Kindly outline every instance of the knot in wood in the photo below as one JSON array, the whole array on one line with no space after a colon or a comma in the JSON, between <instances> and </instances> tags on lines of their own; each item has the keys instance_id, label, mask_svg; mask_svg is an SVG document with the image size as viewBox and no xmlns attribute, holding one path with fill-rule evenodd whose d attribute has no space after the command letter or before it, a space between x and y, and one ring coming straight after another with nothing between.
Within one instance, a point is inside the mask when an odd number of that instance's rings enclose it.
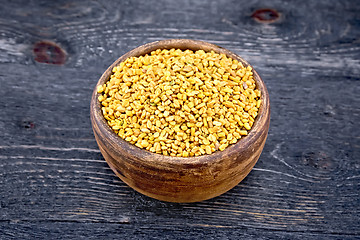
<instances>
[{"instance_id":1,"label":"knot in wood","mask_svg":"<svg viewBox=\"0 0 360 240\"><path fill-rule=\"evenodd\" d=\"M259 9L254 12L251 17L255 19L257 22L264 23L271 23L277 21L280 17L280 13L273 9L269 9L265 8L267 9Z\"/></svg>"},{"instance_id":2,"label":"knot in wood","mask_svg":"<svg viewBox=\"0 0 360 240\"><path fill-rule=\"evenodd\" d=\"M59 46L56 43L48 41L40 41L36 43L35 44L33 48L34 57L35 61L42 63L59 65L63 65L65 63L66 59L66 52Z\"/></svg>"}]
</instances>

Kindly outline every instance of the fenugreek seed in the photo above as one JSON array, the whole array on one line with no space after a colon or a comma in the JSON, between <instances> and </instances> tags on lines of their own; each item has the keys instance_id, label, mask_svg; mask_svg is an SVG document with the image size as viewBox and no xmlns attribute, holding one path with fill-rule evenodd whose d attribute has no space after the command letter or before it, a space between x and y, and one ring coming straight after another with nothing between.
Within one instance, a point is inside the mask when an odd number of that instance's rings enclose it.
<instances>
[{"instance_id":1,"label":"fenugreek seed","mask_svg":"<svg viewBox=\"0 0 360 240\"><path fill-rule=\"evenodd\" d=\"M248 86L245 81L244 83L243 81L243 84L242 84L245 91L248 87Z\"/></svg>"},{"instance_id":2,"label":"fenugreek seed","mask_svg":"<svg viewBox=\"0 0 360 240\"><path fill-rule=\"evenodd\" d=\"M256 108L258 108L259 109L261 105L261 100L258 100L256 104Z\"/></svg>"},{"instance_id":3,"label":"fenugreek seed","mask_svg":"<svg viewBox=\"0 0 360 240\"><path fill-rule=\"evenodd\" d=\"M150 120L148 120L146 124L146 125L148 129L152 129L153 126Z\"/></svg>"},{"instance_id":4,"label":"fenugreek seed","mask_svg":"<svg viewBox=\"0 0 360 240\"><path fill-rule=\"evenodd\" d=\"M195 120L195 119L194 115L190 114L188 115L189 121L194 122Z\"/></svg>"},{"instance_id":5,"label":"fenugreek seed","mask_svg":"<svg viewBox=\"0 0 360 240\"><path fill-rule=\"evenodd\" d=\"M249 133L245 130L240 130L239 133L241 135L247 135Z\"/></svg>"},{"instance_id":6,"label":"fenugreek seed","mask_svg":"<svg viewBox=\"0 0 360 240\"><path fill-rule=\"evenodd\" d=\"M213 125L217 126L221 126L223 124L221 122L217 121L213 121Z\"/></svg>"},{"instance_id":7,"label":"fenugreek seed","mask_svg":"<svg viewBox=\"0 0 360 240\"><path fill-rule=\"evenodd\" d=\"M244 125L244 127L248 130L252 129L251 128L248 122L247 121Z\"/></svg>"},{"instance_id":8,"label":"fenugreek seed","mask_svg":"<svg viewBox=\"0 0 360 240\"><path fill-rule=\"evenodd\" d=\"M202 50L195 52L188 50L168 50L164 49L152 51L149 55L129 58L112 69L113 74L107 83L97 87L98 99L103 107L102 112L109 125L119 137L123 138L130 143L149 151L166 155L187 157L208 154L218 150L224 150L229 144L233 144L250 130L258 114L258 110L261 105L261 92L257 89L251 67L245 67L240 63L225 56L212 52L207 53Z\"/></svg>"},{"instance_id":9,"label":"fenugreek seed","mask_svg":"<svg viewBox=\"0 0 360 240\"><path fill-rule=\"evenodd\" d=\"M135 145L136 146L140 148L143 148L141 144L137 142ZM126 139L125 138L125 140L126 140Z\"/></svg>"},{"instance_id":10,"label":"fenugreek seed","mask_svg":"<svg viewBox=\"0 0 360 240\"><path fill-rule=\"evenodd\" d=\"M208 144L205 148L206 154L211 154L212 152L211 148Z\"/></svg>"},{"instance_id":11,"label":"fenugreek seed","mask_svg":"<svg viewBox=\"0 0 360 240\"><path fill-rule=\"evenodd\" d=\"M208 145L210 145L210 141L208 139L204 139L203 142L203 144Z\"/></svg>"},{"instance_id":12,"label":"fenugreek seed","mask_svg":"<svg viewBox=\"0 0 360 240\"><path fill-rule=\"evenodd\" d=\"M226 136L225 132L221 132L217 134L218 138L222 138Z\"/></svg>"},{"instance_id":13,"label":"fenugreek seed","mask_svg":"<svg viewBox=\"0 0 360 240\"><path fill-rule=\"evenodd\" d=\"M104 101L104 96L102 95L101 94L98 98L99 103L100 102Z\"/></svg>"},{"instance_id":14,"label":"fenugreek seed","mask_svg":"<svg viewBox=\"0 0 360 240\"><path fill-rule=\"evenodd\" d=\"M229 143L227 142L229 141L225 138L221 140L220 143L221 144Z\"/></svg>"},{"instance_id":15,"label":"fenugreek seed","mask_svg":"<svg viewBox=\"0 0 360 240\"><path fill-rule=\"evenodd\" d=\"M212 142L216 142L217 139L214 135L210 134L209 133L208 139Z\"/></svg>"},{"instance_id":16,"label":"fenugreek seed","mask_svg":"<svg viewBox=\"0 0 360 240\"><path fill-rule=\"evenodd\" d=\"M141 143L141 146L145 148L150 144L145 140L144 139Z\"/></svg>"},{"instance_id":17,"label":"fenugreek seed","mask_svg":"<svg viewBox=\"0 0 360 240\"><path fill-rule=\"evenodd\" d=\"M166 117L166 121L169 122L173 121L175 117L173 116L168 116L170 117Z\"/></svg>"},{"instance_id":18,"label":"fenugreek seed","mask_svg":"<svg viewBox=\"0 0 360 240\"><path fill-rule=\"evenodd\" d=\"M216 142L215 145L215 150L219 150L219 146L220 146L219 142Z\"/></svg>"},{"instance_id":19,"label":"fenugreek seed","mask_svg":"<svg viewBox=\"0 0 360 240\"><path fill-rule=\"evenodd\" d=\"M223 144L219 146L219 150L222 151L226 150L224 149L229 145L227 144Z\"/></svg>"},{"instance_id":20,"label":"fenugreek seed","mask_svg":"<svg viewBox=\"0 0 360 240\"><path fill-rule=\"evenodd\" d=\"M252 85L251 81L248 80L245 82L248 87L251 86L252 86Z\"/></svg>"},{"instance_id":21,"label":"fenugreek seed","mask_svg":"<svg viewBox=\"0 0 360 240\"><path fill-rule=\"evenodd\" d=\"M168 117L170 114L170 112L166 110L165 110L163 114L164 117Z\"/></svg>"},{"instance_id":22,"label":"fenugreek seed","mask_svg":"<svg viewBox=\"0 0 360 240\"><path fill-rule=\"evenodd\" d=\"M245 111L242 115L244 119L245 118L246 119L250 117L250 115L246 112Z\"/></svg>"},{"instance_id":23,"label":"fenugreek seed","mask_svg":"<svg viewBox=\"0 0 360 240\"><path fill-rule=\"evenodd\" d=\"M104 86L103 85L99 85L97 88L97 93L102 93L104 90Z\"/></svg>"},{"instance_id":24,"label":"fenugreek seed","mask_svg":"<svg viewBox=\"0 0 360 240\"><path fill-rule=\"evenodd\" d=\"M233 136L237 139L239 139L241 137L239 133L237 132L233 132Z\"/></svg>"},{"instance_id":25,"label":"fenugreek seed","mask_svg":"<svg viewBox=\"0 0 360 240\"><path fill-rule=\"evenodd\" d=\"M191 127L191 132L190 132L193 137L195 134L196 129L193 127Z\"/></svg>"},{"instance_id":26,"label":"fenugreek seed","mask_svg":"<svg viewBox=\"0 0 360 240\"><path fill-rule=\"evenodd\" d=\"M165 109L165 107L161 105L157 105L159 106L157 107L159 111L164 111Z\"/></svg>"},{"instance_id":27,"label":"fenugreek seed","mask_svg":"<svg viewBox=\"0 0 360 240\"><path fill-rule=\"evenodd\" d=\"M116 130L118 130L122 127L117 125L116 125L111 127L113 128L111 129Z\"/></svg>"},{"instance_id":28,"label":"fenugreek seed","mask_svg":"<svg viewBox=\"0 0 360 240\"><path fill-rule=\"evenodd\" d=\"M203 122L198 122L194 125L199 128L203 125Z\"/></svg>"},{"instance_id":29,"label":"fenugreek seed","mask_svg":"<svg viewBox=\"0 0 360 240\"><path fill-rule=\"evenodd\" d=\"M154 101L155 104L159 103L161 100L158 96Z\"/></svg>"},{"instance_id":30,"label":"fenugreek seed","mask_svg":"<svg viewBox=\"0 0 360 240\"><path fill-rule=\"evenodd\" d=\"M161 152L161 144L159 142L155 142L154 145L155 152Z\"/></svg>"},{"instance_id":31,"label":"fenugreek seed","mask_svg":"<svg viewBox=\"0 0 360 240\"><path fill-rule=\"evenodd\" d=\"M150 133L150 130L146 128L141 128L140 130L145 133Z\"/></svg>"},{"instance_id":32,"label":"fenugreek seed","mask_svg":"<svg viewBox=\"0 0 360 240\"><path fill-rule=\"evenodd\" d=\"M211 129L213 133L216 133L222 129L218 126L216 126Z\"/></svg>"},{"instance_id":33,"label":"fenugreek seed","mask_svg":"<svg viewBox=\"0 0 360 240\"><path fill-rule=\"evenodd\" d=\"M191 110L188 105L184 105L183 107L184 111L188 112L192 111Z\"/></svg>"}]
</instances>

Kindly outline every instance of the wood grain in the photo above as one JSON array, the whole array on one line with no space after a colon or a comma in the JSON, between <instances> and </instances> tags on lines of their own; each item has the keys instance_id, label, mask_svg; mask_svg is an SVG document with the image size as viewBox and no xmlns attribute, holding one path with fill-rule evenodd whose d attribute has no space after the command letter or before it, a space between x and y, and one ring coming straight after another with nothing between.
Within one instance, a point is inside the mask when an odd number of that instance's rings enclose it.
<instances>
[{"instance_id":1,"label":"wood grain","mask_svg":"<svg viewBox=\"0 0 360 240\"><path fill-rule=\"evenodd\" d=\"M353 239L359 237L360 207L360 150L359 132L360 110L359 88L360 65L360 7L357 1L305 1L288 3L284 1L220 1L133 1L129 2L97 1L2 2L0 10L0 107L0 235L2 239L37 238L98 238L103 237L168 238L199 239L211 236L215 239L257 238L308 239ZM185 38L205 40L222 46L245 58L258 70L269 90L272 116L268 139L261 157L252 172L238 186L218 198L195 204L170 204L147 198L130 189L115 176L101 156L92 133L89 115L89 106L92 90L103 71L117 58L134 47L152 41L171 38ZM53 41L67 53L65 65L46 64L35 61L32 48L38 41ZM252 13L258 8L271 8L281 13L280 19L270 24L261 24L251 18Z\"/></svg>"}]
</instances>

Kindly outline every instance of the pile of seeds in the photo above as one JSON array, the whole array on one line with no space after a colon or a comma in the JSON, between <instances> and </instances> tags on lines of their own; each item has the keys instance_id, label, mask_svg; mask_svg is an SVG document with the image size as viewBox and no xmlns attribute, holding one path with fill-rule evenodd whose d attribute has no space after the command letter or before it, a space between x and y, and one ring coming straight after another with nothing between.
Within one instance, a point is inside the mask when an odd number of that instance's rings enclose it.
<instances>
[{"instance_id":1,"label":"pile of seeds","mask_svg":"<svg viewBox=\"0 0 360 240\"><path fill-rule=\"evenodd\" d=\"M261 104L261 93L256 87L251 66L245 67L241 63L222 54L200 50L196 51L175 49L165 50L158 49L149 55L128 58L118 66L113 68L113 73L109 81L96 89L100 95L98 99L102 105L102 112L109 125L117 135L140 148L159 154L186 157L210 154L218 150L222 151L230 145L235 143L251 129Z\"/></svg>"}]
</instances>

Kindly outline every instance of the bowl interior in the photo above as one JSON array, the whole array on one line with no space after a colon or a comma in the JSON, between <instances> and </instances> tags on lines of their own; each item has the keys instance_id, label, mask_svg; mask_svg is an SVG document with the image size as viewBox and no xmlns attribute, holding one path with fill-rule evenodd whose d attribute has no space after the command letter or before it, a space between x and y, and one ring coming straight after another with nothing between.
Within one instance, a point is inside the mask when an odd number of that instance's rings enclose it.
<instances>
[{"instance_id":1,"label":"bowl interior","mask_svg":"<svg viewBox=\"0 0 360 240\"><path fill-rule=\"evenodd\" d=\"M166 49L177 48L183 50L189 49L194 51L198 50L211 51L224 54L243 63L244 66L249 66L250 64L237 55L224 48L203 41L184 39L172 39L149 43L134 49L125 54L115 61L104 73L99 80L92 95L91 106L92 122L96 121L100 130L106 133L108 137L107 142L115 149L119 145L131 152L134 157L148 161L152 161L155 159L162 163L180 165L193 165L206 164L210 162L217 161L227 156L233 155L237 152L243 152L256 141L256 140L263 132L264 128L268 128L269 114L269 96L265 85L255 69L253 69L253 74L257 87L261 92L261 96L262 102L257 116L252 127L247 136L242 138L235 144L229 146L223 151L217 151L209 155L204 155L192 157L176 157L153 153L149 151L139 148L127 142L116 135L108 125L102 114L100 104L98 100L97 86L102 85L108 81L112 73L112 69L126 59L130 57L138 57L149 53L157 49Z\"/></svg>"}]
</instances>

